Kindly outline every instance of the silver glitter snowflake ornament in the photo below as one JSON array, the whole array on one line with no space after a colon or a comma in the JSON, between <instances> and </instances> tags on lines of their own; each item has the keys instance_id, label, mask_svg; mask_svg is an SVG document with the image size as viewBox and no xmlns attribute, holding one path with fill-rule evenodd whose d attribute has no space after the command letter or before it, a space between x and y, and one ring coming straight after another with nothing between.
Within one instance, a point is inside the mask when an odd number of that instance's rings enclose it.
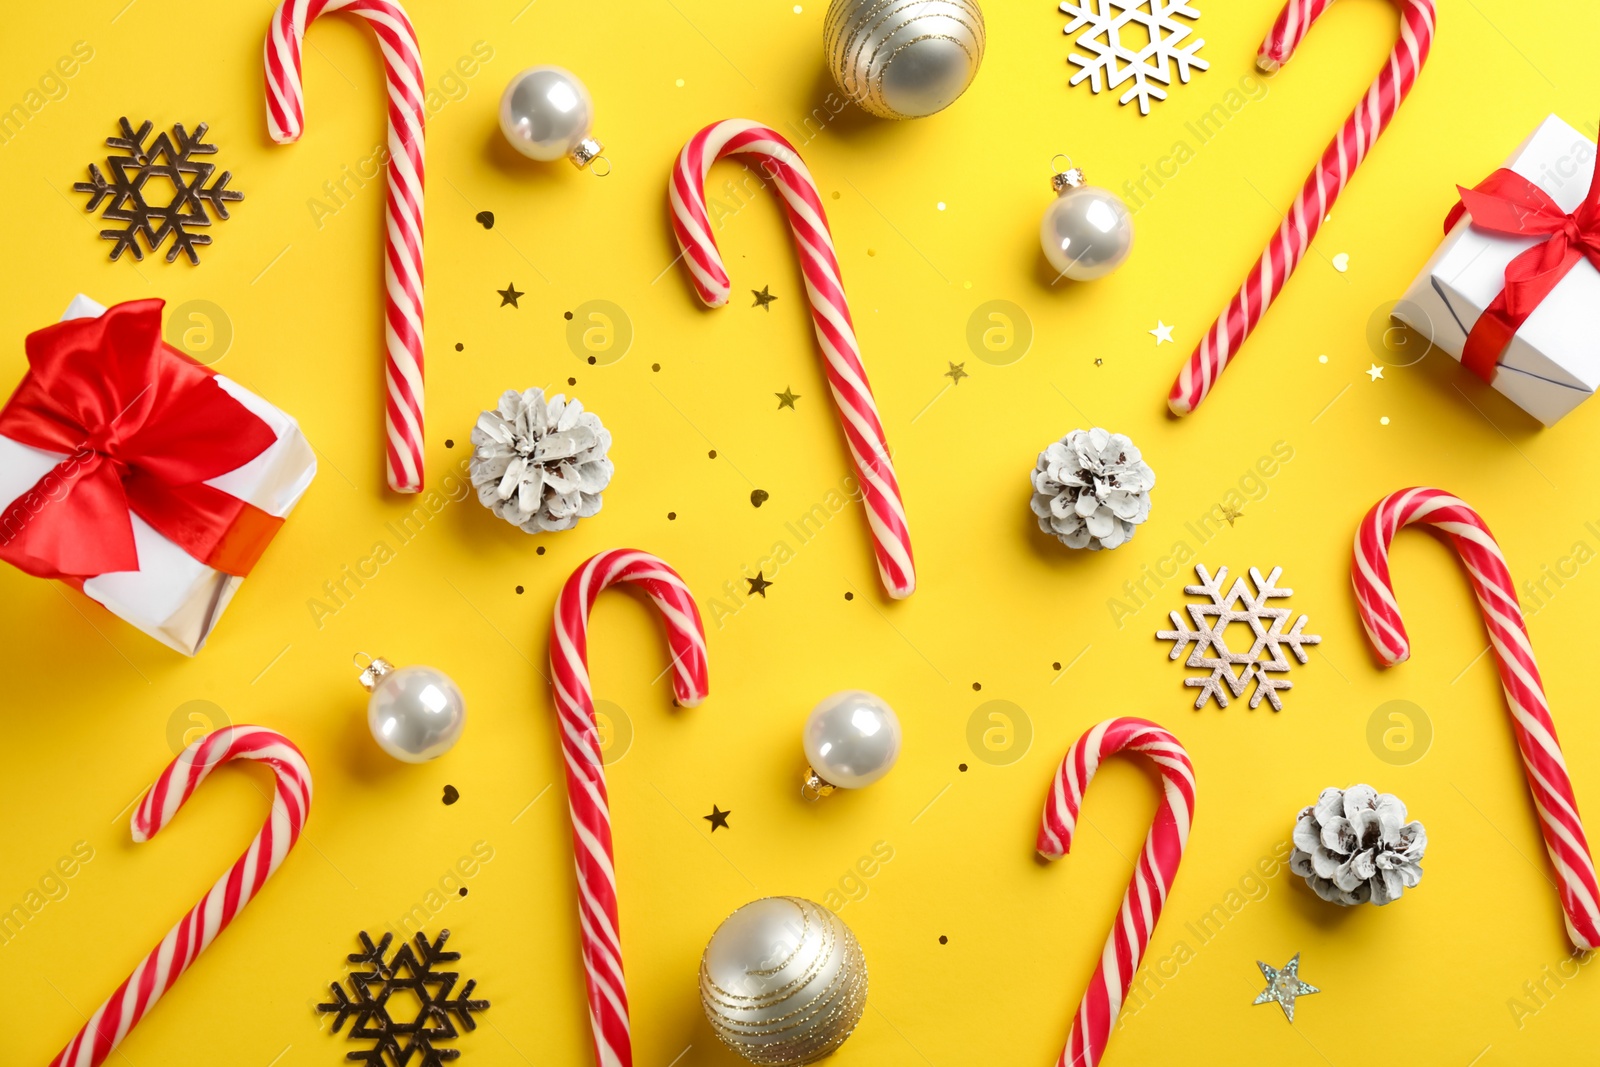
<instances>
[{"instance_id":1,"label":"silver glitter snowflake ornament","mask_svg":"<svg viewBox=\"0 0 1600 1067\"><path fill-rule=\"evenodd\" d=\"M1194 706L1198 710L1213 698L1222 709L1228 707L1230 697L1240 697L1253 679L1256 684L1249 706L1254 710L1265 697L1275 711L1283 710L1279 692L1293 688L1293 682L1285 677L1291 666L1283 650L1287 646L1301 665L1309 661L1303 646L1320 643L1322 637L1302 632L1308 618L1302 614L1288 631L1284 629L1292 613L1286 608L1268 606L1270 601L1290 597L1294 590L1276 586L1283 568L1274 568L1264 580L1258 568L1248 570L1256 591L1251 592L1240 578L1224 593L1228 570L1222 566L1214 578L1203 565L1195 565L1201 583L1184 587L1186 595L1207 597L1209 602L1185 605L1194 628L1190 629L1179 611L1169 612L1174 629L1157 631L1156 638L1174 642L1169 659L1178 660L1192 644L1186 666L1207 669L1208 675L1185 678L1184 685L1201 689ZM1230 623L1245 622L1253 638L1249 649L1232 651L1225 636Z\"/></svg>"},{"instance_id":2,"label":"silver glitter snowflake ornament","mask_svg":"<svg viewBox=\"0 0 1600 1067\"><path fill-rule=\"evenodd\" d=\"M1147 520L1150 510L1149 492L1155 484L1155 474L1129 437L1096 428L1074 430L1039 454L1031 479L1034 492L1030 505L1043 531L1051 534L1069 548L1114 549L1132 539L1136 526Z\"/></svg>"},{"instance_id":3,"label":"silver glitter snowflake ornament","mask_svg":"<svg viewBox=\"0 0 1600 1067\"><path fill-rule=\"evenodd\" d=\"M595 414L585 411L580 402L557 394L547 399L540 388L531 388L524 392L506 391L495 410L482 412L470 437L476 447L468 472L482 504L527 533L567 530L602 509L601 493L610 482L614 468L607 456L612 437Z\"/></svg>"},{"instance_id":4,"label":"silver glitter snowflake ornament","mask_svg":"<svg viewBox=\"0 0 1600 1067\"><path fill-rule=\"evenodd\" d=\"M1069 83L1075 86L1087 79L1093 92L1116 89L1129 80L1132 84L1119 99L1124 105L1137 98L1142 115L1149 115L1151 99L1165 100L1175 67L1179 80L1187 85L1192 70L1208 70L1209 63L1195 54L1206 43L1200 37L1186 43L1193 29L1176 18L1197 19L1201 12L1182 0L1062 0L1059 10L1073 17L1063 31L1069 35L1077 34L1069 61L1080 68Z\"/></svg>"}]
</instances>

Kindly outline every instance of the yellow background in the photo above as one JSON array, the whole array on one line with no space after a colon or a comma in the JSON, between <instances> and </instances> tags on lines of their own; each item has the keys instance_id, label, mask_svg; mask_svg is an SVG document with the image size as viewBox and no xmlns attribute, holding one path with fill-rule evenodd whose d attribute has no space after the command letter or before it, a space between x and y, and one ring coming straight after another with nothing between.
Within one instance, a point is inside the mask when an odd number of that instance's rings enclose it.
<instances>
[{"instance_id":1,"label":"yellow background","mask_svg":"<svg viewBox=\"0 0 1600 1067\"><path fill-rule=\"evenodd\" d=\"M94 54L0 151L6 229L0 382L21 377L24 335L54 320L72 296L213 301L232 323L233 345L216 367L296 415L321 457L320 475L197 659L182 659L63 588L0 569L5 674L0 906L10 909L80 840L95 856L0 952L11 1021L4 1062L42 1064L243 846L264 814L262 771L226 770L153 842L132 846L125 818L194 714L281 728L307 752L317 793L304 839L263 893L121 1047L124 1063L336 1064L353 1046L311 1012L363 928L377 931L422 906L494 1006L458 1045L475 1065L585 1063L589 1058L564 788L544 671L550 607L561 581L592 551L626 544L652 549L681 569L708 614L713 696L694 712L671 711L657 624L630 596L605 596L593 623L596 690L632 722L632 749L611 769L626 960L640 1067L734 1063L701 1017L694 979L702 945L725 914L761 894L835 895L872 965L869 1010L838 1064L1049 1063L1059 1052L1155 802L1143 771L1114 760L1091 789L1078 850L1050 868L1032 858L1040 801L1060 757L1084 728L1112 714L1144 714L1173 729L1193 753L1201 794L1193 839L1148 960L1192 950L1111 1042L1110 1064L1150 1063L1180 1047L1191 1062L1535 1064L1591 1048L1600 991L1587 969L1534 1002L1525 991L1569 952L1494 670L1464 576L1441 544L1407 533L1394 553L1416 660L1383 674L1367 652L1347 585L1348 547L1358 519L1381 494L1416 483L1446 486L1482 509L1522 581L1563 566L1570 575L1530 623L1581 804L1600 813L1600 721L1591 713L1589 628L1600 581L1568 555L1598 547L1593 403L1547 432L1439 353L1370 381L1369 317L1402 292L1437 242L1454 183L1481 179L1551 110L1592 133L1597 100L1590 49L1600 18L1587 4L1443 0L1434 59L1277 304L1201 412L1181 422L1165 416L1165 389L1389 49L1397 18L1378 0L1338 5L1291 63L1137 213L1137 251L1118 275L1091 285L1048 285L1035 235L1058 151L1114 190L1160 160L1250 70L1276 1L1202 2L1205 71L1147 117L1068 82L1064 18L1047 3L990 3L983 72L956 106L922 122L878 123L848 111L809 135L801 124L833 91L821 59L822 0L630 0L626 3L411 0L431 83L446 101L428 123L428 475L433 486L467 457L471 423L505 389L548 384L579 397L612 428L617 472L602 513L572 532L530 540L469 501L449 504L403 547L384 528L416 504L381 490L381 184L318 220L309 202L384 139L380 54L364 26L333 17L312 28L306 51L307 135L291 148L267 140L259 65L271 5L89 0L15 8L0 43L0 105L20 101L78 40ZM797 139L824 192L863 348L900 473L920 570L914 599L890 604L880 592L859 507L840 513L802 548L787 530L848 473L781 214L764 192L720 229L735 289L731 308L703 311L675 257L664 194L674 153L703 124L732 115L762 119ZM1180 574L1119 627L1108 604L1185 540L1210 567L1276 566L1324 640L1279 714L1238 704L1197 713L1154 632L1183 600ZM165 126L205 122L245 195L200 263L114 262L71 188L123 114ZM1399 794L1430 831L1425 882L1392 908L1341 911L1318 901L1286 871L1250 878L1322 787L1361 781ZM1159 474L1151 522L1116 553L1069 553L1033 529L1025 474L1045 443L1088 424L1131 433ZM371 744L349 656L358 650L445 668L468 694L471 724L456 749L430 766L401 766ZM813 702L847 686L881 692L906 726L901 766L872 789L809 806L798 799L799 727ZM511 75L538 62L573 68L594 93L610 178L515 157L496 131L496 100ZM624 359L591 367L568 346L562 313L597 298L620 305L636 333ZM996 366L968 350L968 316L992 298L1020 304L1035 334L1025 358ZM1394 766L1368 743L1369 719L1386 700L1413 701L1435 733L1425 757ZM1258 958L1279 966L1298 950L1314 985L1291 1029L1274 1006L1254 1007ZM1032 736L1025 749L974 751L967 724L987 700L1015 703ZM396 557L321 625L310 603L383 538ZM769 594L712 625L709 602L765 565ZM478 842L493 852L457 897L429 896ZM1201 543L1184 525L1234 497L1243 516ZM1280 440L1294 455L1263 483L1247 476ZM470 78L444 81L478 41L494 53ZM712 804L732 810L731 830L708 834ZM797 550L776 572L765 561L779 540ZM852 875L881 841L894 859ZM768 284L779 300L765 313L747 295ZM498 306L507 282L526 292L518 309ZM1186 927L1221 907L1206 941Z\"/></svg>"}]
</instances>

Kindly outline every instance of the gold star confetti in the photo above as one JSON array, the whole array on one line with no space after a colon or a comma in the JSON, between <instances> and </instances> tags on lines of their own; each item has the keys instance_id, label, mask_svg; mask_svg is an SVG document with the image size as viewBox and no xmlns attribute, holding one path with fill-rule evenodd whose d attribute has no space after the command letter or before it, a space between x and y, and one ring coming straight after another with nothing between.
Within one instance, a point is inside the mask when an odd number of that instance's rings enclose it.
<instances>
[{"instance_id":1,"label":"gold star confetti","mask_svg":"<svg viewBox=\"0 0 1600 1067\"><path fill-rule=\"evenodd\" d=\"M778 298L770 293L770 286L764 286L761 291L751 290L755 299L751 307L760 307L770 312L770 304Z\"/></svg>"},{"instance_id":2,"label":"gold star confetti","mask_svg":"<svg viewBox=\"0 0 1600 1067\"><path fill-rule=\"evenodd\" d=\"M943 375L952 379L953 384L959 384L959 381L966 377L970 376L964 369L964 362L959 364L952 362L948 362L949 370Z\"/></svg>"},{"instance_id":3,"label":"gold star confetti","mask_svg":"<svg viewBox=\"0 0 1600 1067\"><path fill-rule=\"evenodd\" d=\"M1219 506L1223 512L1223 516L1231 527L1233 526L1236 519L1242 516L1242 510L1232 508L1231 506L1224 504Z\"/></svg>"},{"instance_id":4,"label":"gold star confetti","mask_svg":"<svg viewBox=\"0 0 1600 1067\"><path fill-rule=\"evenodd\" d=\"M795 409L795 401L801 397L797 394L793 394L790 387L787 385L785 391L773 394L780 400L779 409L786 408Z\"/></svg>"},{"instance_id":5,"label":"gold star confetti","mask_svg":"<svg viewBox=\"0 0 1600 1067\"><path fill-rule=\"evenodd\" d=\"M745 578L749 586L748 594L758 594L765 599L766 595L766 589L776 584L764 578L764 573L758 571L758 575L754 578Z\"/></svg>"}]
</instances>

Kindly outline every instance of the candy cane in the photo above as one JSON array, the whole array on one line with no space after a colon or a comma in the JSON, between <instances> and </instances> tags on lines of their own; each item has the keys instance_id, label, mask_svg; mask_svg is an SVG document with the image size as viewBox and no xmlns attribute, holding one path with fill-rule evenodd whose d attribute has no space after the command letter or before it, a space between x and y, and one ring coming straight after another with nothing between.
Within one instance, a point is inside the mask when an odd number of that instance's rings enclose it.
<instances>
[{"instance_id":1,"label":"candy cane","mask_svg":"<svg viewBox=\"0 0 1600 1067\"><path fill-rule=\"evenodd\" d=\"M708 681L705 635L698 610L684 580L663 560L639 550L619 549L596 554L577 569L564 584L556 606L550 645L551 685L561 730L574 844L585 969L597 1064L601 1067L631 1067L632 1056L627 998L622 964L610 815L587 663L588 617L598 593L618 582L637 583L656 605L666 625L676 705L693 708L707 695Z\"/></svg>"},{"instance_id":2,"label":"candy cane","mask_svg":"<svg viewBox=\"0 0 1600 1067\"><path fill-rule=\"evenodd\" d=\"M258 892L294 846L310 808L312 781L304 757L291 741L276 732L256 726L232 726L218 729L187 747L162 773L131 817L132 840L140 844L161 831L216 766L235 759L258 760L271 768L276 778L273 802L267 821L238 860L158 944L51 1063L51 1067L97 1067Z\"/></svg>"},{"instance_id":3,"label":"candy cane","mask_svg":"<svg viewBox=\"0 0 1600 1067\"><path fill-rule=\"evenodd\" d=\"M1057 773L1045 805L1036 849L1047 860L1058 859L1070 850L1084 793L1102 760L1124 748L1143 753L1155 763L1163 778L1163 795L1119 911L1091 981L1079 1005L1058 1067L1093 1067L1100 1062L1121 1007L1158 920L1181 861L1193 818L1196 798L1194 772L1186 750L1171 733L1151 721L1119 716L1092 727L1071 747Z\"/></svg>"},{"instance_id":4,"label":"candy cane","mask_svg":"<svg viewBox=\"0 0 1600 1067\"><path fill-rule=\"evenodd\" d=\"M1446 534L1467 568L1489 635L1548 853L1555 870L1568 934L1575 948L1588 951L1600 944L1600 887L1511 575L1498 544L1477 511L1457 497L1434 488L1412 488L1383 497L1366 515L1357 533L1352 564L1352 580L1362 623L1383 666L1394 666L1410 658L1410 645L1394 594L1388 559L1389 544L1400 528L1413 523L1429 524Z\"/></svg>"},{"instance_id":5,"label":"candy cane","mask_svg":"<svg viewBox=\"0 0 1600 1067\"><path fill-rule=\"evenodd\" d=\"M673 226L696 291L708 307L720 307L729 300L730 284L707 213L703 183L716 160L735 154L753 156L781 196L801 262L816 335L825 360L828 381L862 489L881 579L891 597L904 599L915 590L915 570L905 512L885 435L861 358L824 208L812 176L791 144L776 131L750 120L732 119L706 126L685 145L676 163L669 189Z\"/></svg>"},{"instance_id":6,"label":"candy cane","mask_svg":"<svg viewBox=\"0 0 1600 1067\"><path fill-rule=\"evenodd\" d=\"M1398 40L1388 60L1362 100L1324 152L1277 232L1237 293L1189 359L1169 393L1168 404L1174 414L1186 415L1202 402L1304 256L1331 207L1404 100L1429 53L1435 26L1434 0L1395 0L1402 13ZM1289 0L1261 47L1256 64L1263 73L1273 74L1292 54L1314 22L1335 0Z\"/></svg>"},{"instance_id":7,"label":"candy cane","mask_svg":"<svg viewBox=\"0 0 1600 1067\"><path fill-rule=\"evenodd\" d=\"M417 493L423 486L423 227L425 90L420 52L415 32L403 7L394 0L284 0L274 15L265 45L265 82L269 133L274 141L284 145L299 140L305 126L300 44L309 23L324 13L346 12L368 20L379 38L385 62L388 100L388 139L386 227L386 389L387 479L391 490Z\"/></svg>"}]
</instances>

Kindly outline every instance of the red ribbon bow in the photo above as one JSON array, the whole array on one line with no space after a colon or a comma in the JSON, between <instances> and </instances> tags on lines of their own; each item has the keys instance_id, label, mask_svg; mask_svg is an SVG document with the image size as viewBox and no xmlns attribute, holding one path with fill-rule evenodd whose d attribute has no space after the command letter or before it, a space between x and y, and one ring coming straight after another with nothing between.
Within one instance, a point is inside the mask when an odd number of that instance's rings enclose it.
<instances>
[{"instance_id":1,"label":"red ribbon bow","mask_svg":"<svg viewBox=\"0 0 1600 1067\"><path fill-rule=\"evenodd\" d=\"M99 317L63 321L27 336L28 372L0 414L0 436L66 457L0 515L0 558L35 576L76 581L104 573L139 569L131 515L136 515L198 560L228 574L245 575L283 521L204 482L253 460L277 440L270 426L221 388L211 371L162 343L160 299L117 304Z\"/></svg>"},{"instance_id":2,"label":"red ribbon bow","mask_svg":"<svg viewBox=\"0 0 1600 1067\"><path fill-rule=\"evenodd\" d=\"M1446 218L1445 230L1450 231L1466 211L1470 213L1473 227L1510 236L1548 235L1547 239L1523 251L1507 265L1504 287L1470 330L1461 362L1486 382L1492 382L1500 356L1532 312L1579 261L1586 258L1600 270L1600 165L1596 168L1588 194L1576 210L1568 215L1536 184L1510 169L1500 168L1472 189L1457 186L1461 198Z\"/></svg>"}]
</instances>

